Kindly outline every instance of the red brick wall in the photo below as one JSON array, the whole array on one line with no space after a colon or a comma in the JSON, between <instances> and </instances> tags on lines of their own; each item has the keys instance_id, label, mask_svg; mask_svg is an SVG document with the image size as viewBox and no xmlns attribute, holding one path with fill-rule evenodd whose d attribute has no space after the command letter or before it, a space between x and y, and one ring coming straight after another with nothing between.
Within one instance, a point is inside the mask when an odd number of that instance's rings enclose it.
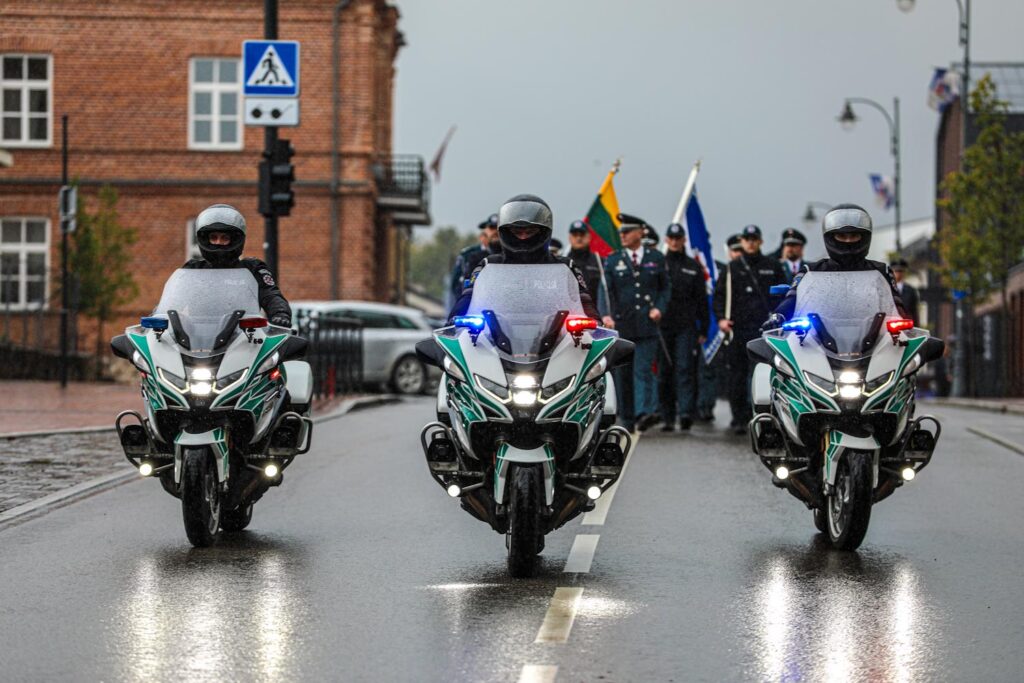
<instances>
[{"instance_id":1,"label":"red brick wall","mask_svg":"<svg viewBox=\"0 0 1024 683\"><path fill-rule=\"evenodd\" d=\"M134 258L140 293L132 315L154 305L167 275L185 259L185 222L213 202L231 203L241 210L249 223L248 255L262 256L263 220L256 211L256 170L263 144L263 129L246 126L243 150L224 153L188 150L188 67L191 56L239 56L243 40L263 36L263 2L114 0L5 0L0 7L0 52L38 52L53 57L53 146L48 149L12 149L16 166L0 170L0 215L45 215L53 220L51 271L59 270L55 184L23 183L26 179L58 180L60 176L59 119L64 112L70 116L70 174L85 181L81 194L94 196L99 182L136 181L117 183L122 221L141 232ZM342 197L341 293L348 298L387 299L393 294L389 280L396 236L387 219L377 217L371 167L375 155L391 152L393 61L397 51L398 11L382 0L355 0L343 16L341 45ZM331 29L334 0L297 0L280 4L279 36L302 41L302 126L279 131L295 145L296 178L316 185L296 185L296 206L291 216L280 220L280 280L289 299L330 297L330 267ZM237 182L224 188L194 183L209 180Z\"/></svg>"}]
</instances>

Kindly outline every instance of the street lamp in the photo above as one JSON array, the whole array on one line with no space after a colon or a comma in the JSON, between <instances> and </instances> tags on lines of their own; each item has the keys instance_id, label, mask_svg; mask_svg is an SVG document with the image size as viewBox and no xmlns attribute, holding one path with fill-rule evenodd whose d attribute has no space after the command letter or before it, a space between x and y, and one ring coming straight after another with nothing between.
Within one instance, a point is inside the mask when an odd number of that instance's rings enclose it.
<instances>
[{"instance_id":1,"label":"street lamp","mask_svg":"<svg viewBox=\"0 0 1024 683\"><path fill-rule=\"evenodd\" d=\"M814 210L815 206L823 208L827 211L831 209L833 205L829 203L816 201L809 201L807 204L805 213L802 219L802 221L807 232L813 231L818 222L818 218Z\"/></svg>"},{"instance_id":2,"label":"street lamp","mask_svg":"<svg viewBox=\"0 0 1024 683\"><path fill-rule=\"evenodd\" d=\"M901 175L900 142L899 107L899 98L895 96L892 116L887 109L876 101L867 98L855 97L846 99L843 109L837 119L845 130L851 130L858 119L852 108L852 104L856 103L871 106L880 112L885 118L889 126L890 138L890 151L894 159L894 212L895 216L894 227L897 254L902 251L902 245L900 233L901 223Z\"/></svg>"}]
</instances>

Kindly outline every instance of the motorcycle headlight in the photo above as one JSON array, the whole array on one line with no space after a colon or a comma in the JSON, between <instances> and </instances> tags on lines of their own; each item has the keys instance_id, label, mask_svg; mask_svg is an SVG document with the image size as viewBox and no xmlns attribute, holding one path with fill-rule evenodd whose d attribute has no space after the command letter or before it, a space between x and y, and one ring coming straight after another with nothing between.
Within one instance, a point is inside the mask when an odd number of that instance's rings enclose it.
<instances>
[{"instance_id":1,"label":"motorcycle headlight","mask_svg":"<svg viewBox=\"0 0 1024 683\"><path fill-rule=\"evenodd\" d=\"M862 386L858 384L842 384L839 388L839 397L846 399L855 399L860 397L862 393Z\"/></svg>"},{"instance_id":2,"label":"motorcycle headlight","mask_svg":"<svg viewBox=\"0 0 1024 683\"><path fill-rule=\"evenodd\" d=\"M809 372L804 371L804 375L806 380L820 390L830 396L834 396L837 392L836 385L832 380L821 377Z\"/></svg>"},{"instance_id":3,"label":"motorcycle headlight","mask_svg":"<svg viewBox=\"0 0 1024 683\"><path fill-rule=\"evenodd\" d=\"M868 395L872 395L890 382L894 374L895 373L891 371L866 383L864 392Z\"/></svg>"},{"instance_id":4,"label":"motorcycle headlight","mask_svg":"<svg viewBox=\"0 0 1024 683\"><path fill-rule=\"evenodd\" d=\"M189 392L195 396L208 396L212 391L213 386L212 382L206 381L195 381L189 383Z\"/></svg>"},{"instance_id":5,"label":"motorcycle headlight","mask_svg":"<svg viewBox=\"0 0 1024 683\"><path fill-rule=\"evenodd\" d=\"M132 357L132 362L139 370L145 374L150 374L150 369L146 360L138 350L134 350Z\"/></svg>"},{"instance_id":6,"label":"motorcycle headlight","mask_svg":"<svg viewBox=\"0 0 1024 683\"><path fill-rule=\"evenodd\" d=\"M444 367L445 373L458 381L465 382L467 381L465 375L457 364L452 361L450 357L446 355L444 359Z\"/></svg>"},{"instance_id":7,"label":"motorcycle headlight","mask_svg":"<svg viewBox=\"0 0 1024 683\"><path fill-rule=\"evenodd\" d=\"M275 352L261 363L256 372L257 375L262 374L269 371L278 365L280 360L279 352Z\"/></svg>"},{"instance_id":8,"label":"motorcycle headlight","mask_svg":"<svg viewBox=\"0 0 1024 683\"><path fill-rule=\"evenodd\" d=\"M184 391L186 389L187 383L185 379L159 367L158 372L162 380L171 385L180 391Z\"/></svg>"},{"instance_id":9,"label":"motorcycle headlight","mask_svg":"<svg viewBox=\"0 0 1024 683\"><path fill-rule=\"evenodd\" d=\"M539 382L537 377L533 375L524 373L511 376L511 384L516 389L535 389L539 387Z\"/></svg>"},{"instance_id":10,"label":"motorcycle headlight","mask_svg":"<svg viewBox=\"0 0 1024 683\"><path fill-rule=\"evenodd\" d=\"M906 366L901 373L901 377L906 377L920 369L922 362L921 354L916 354Z\"/></svg>"},{"instance_id":11,"label":"motorcycle headlight","mask_svg":"<svg viewBox=\"0 0 1024 683\"><path fill-rule=\"evenodd\" d=\"M796 377L796 373L792 366L784 359L780 356L776 355L773 361L775 368L780 372L791 377Z\"/></svg>"},{"instance_id":12,"label":"motorcycle headlight","mask_svg":"<svg viewBox=\"0 0 1024 683\"><path fill-rule=\"evenodd\" d=\"M244 376L248 369L247 367L243 369L222 377L218 377L215 384L215 391L222 391L236 382Z\"/></svg>"},{"instance_id":13,"label":"motorcycle headlight","mask_svg":"<svg viewBox=\"0 0 1024 683\"><path fill-rule=\"evenodd\" d=\"M584 383L588 383L597 379L604 374L607 368L607 361L606 357L602 357L587 373L584 378Z\"/></svg>"},{"instance_id":14,"label":"motorcycle headlight","mask_svg":"<svg viewBox=\"0 0 1024 683\"><path fill-rule=\"evenodd\" d=\"M537 392L532 390L516 390L512 395L512 400L515 405L521 407L529 407L534 405L537 401Z\"/></svg>"},{"instance_id":15,"label":"motorcycle headlight","mask_svg":"<svg viewBox=\"0 0 1024 683\"><path fill-rule=\"evenodd\" d=\"M497 383L479 375L474 375L477 384L502 402L508 399L509 393L508 387Z\"/></svg>"},{"instance_id":16,"label":"motorcycle headlight","mask_svg":"<svg viewBox=\"0 0 1024 683\"><path fill-rule=\"evenodd\" d=\"M541 400L547 400L567 389L574 381L577 376L573 375L552 384L546 386L542 389L541 396Z\"/></svg>"}]
</instances>

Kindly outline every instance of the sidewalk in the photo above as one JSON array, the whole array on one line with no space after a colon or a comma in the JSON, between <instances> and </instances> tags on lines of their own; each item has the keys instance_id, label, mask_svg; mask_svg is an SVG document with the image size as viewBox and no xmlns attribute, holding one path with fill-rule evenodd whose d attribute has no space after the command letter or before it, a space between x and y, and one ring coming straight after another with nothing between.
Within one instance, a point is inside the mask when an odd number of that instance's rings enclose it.
<instances>
[{"instance_id":1,"label":"sidewalk","mask_svg":"<svg viewBox=\"0 0 1024 683\"><path fill-rule=\"evenodd\" d=\"M57 382L6 380L0 382L0 435L8 433L96 427L113 427L113 421L117 414L126 409L141 409L142 405L139 386L110 383L69 383L66 389L62 390Z\"/></svg>"},{"instance_id":2,"label":"sidewalk","mask_svg":"<svg viewBox=\"0 0 1024 683\"><path fill-rule=\"evenodd\" d=\"M920 401L922 403L948 407L972 409L998 413L1004 413L1024 416L1024 398L931 398Z\"/></svg>"}]
</instances>

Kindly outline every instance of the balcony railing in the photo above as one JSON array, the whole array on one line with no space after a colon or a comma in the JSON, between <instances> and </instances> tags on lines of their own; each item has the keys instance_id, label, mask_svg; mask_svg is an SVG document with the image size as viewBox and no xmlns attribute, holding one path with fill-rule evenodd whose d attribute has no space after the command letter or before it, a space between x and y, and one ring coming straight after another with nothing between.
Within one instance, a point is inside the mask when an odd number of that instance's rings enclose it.
<instances>
[{"instance_id":1,"label":"balcony railing","mask_svg":"<svg viewBox=\"0 0 1024 683\"><path fill-rule=\"evenodd\" d=\"M374 175L378 191L377 203L380 208L390 213L395 223L405 225L429 225L431 221L429 211L430 189L430 180L422 158L417 155L389 155L379 157L373 168Z\"/></svg>"}]
</instances>

